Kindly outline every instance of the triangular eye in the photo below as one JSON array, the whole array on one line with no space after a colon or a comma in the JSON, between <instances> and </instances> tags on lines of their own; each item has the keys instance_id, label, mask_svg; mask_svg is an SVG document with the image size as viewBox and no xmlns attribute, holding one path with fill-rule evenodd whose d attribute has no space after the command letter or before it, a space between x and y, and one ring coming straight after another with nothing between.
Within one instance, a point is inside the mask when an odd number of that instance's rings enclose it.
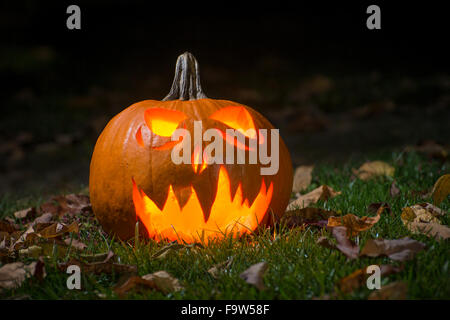
<instances>
[{"instance_id":1,"label":"triangular eye","mask_svg":"<svg viewBox=\"0 0 450 320\"><path fill-rule=\"evenodd\" d=\"M177 128L180 122L186 119L187 117L184 113L176 110L169 110L161 108L152 108L146 110L144 116L145 121L147 125L154 134L165 137L170 137Z\"/></svg>"},{"instance_id":2,"label":"triangular eye","mask_svg":"<svg viewBox=\"0 0 450 320\"><path fill-rule=\"evenodd\" d=\"M225 124L230 127L240 132L246 136L252 139L256 137L256 129L252 117L248 111L244 107L238 106L229 106L221 109L212 114L210 118ZM252 129L252 131L246 131Z\"/></svg>"}]
</instances>

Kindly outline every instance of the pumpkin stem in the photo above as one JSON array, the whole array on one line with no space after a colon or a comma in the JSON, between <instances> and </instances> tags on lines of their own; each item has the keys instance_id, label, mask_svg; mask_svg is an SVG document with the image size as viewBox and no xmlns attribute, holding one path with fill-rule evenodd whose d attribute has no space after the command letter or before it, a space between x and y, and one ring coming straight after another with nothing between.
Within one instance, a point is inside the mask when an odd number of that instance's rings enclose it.
<instances>
[{"instance_id":1,"label":"pumpkin stem","mask_svg":"<svg viewBox=\"0 0 450 320\"><path fill-rule=\"evenodd\" d=\"M175 100L194 100L208 98L203 92L200 83L200 78L198 62L192 54L188 52L186 52L181 55L177 59L175 71L175 75L171 89L169 93L162 101Z\"/></svg>"}]
</instances>

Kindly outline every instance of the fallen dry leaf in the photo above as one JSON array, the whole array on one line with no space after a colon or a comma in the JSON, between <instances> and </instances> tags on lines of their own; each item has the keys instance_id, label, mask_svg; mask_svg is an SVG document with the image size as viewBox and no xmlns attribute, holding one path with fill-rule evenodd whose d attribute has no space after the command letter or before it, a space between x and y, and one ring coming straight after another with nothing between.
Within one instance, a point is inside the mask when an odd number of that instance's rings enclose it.
<instances>
[{"instance_id":1,"label":"fallen dry leaf","mask_svg":"<svg viewBox=\"0 0 450 320\"><path fill-rule=\"evenodd\" d=\"M138 292L140 292L146 289L156 289L153 281L149 281L142 278L143 277L135 276L131 276L122 284L115 287L114 291L119 297L123 297L131 291Z\"/></svg>"},{"instance_id":2,"label":"fallen dry leaf","mask_svg":"<svg viewBox=\"0 0 450 320\"><path fill-rule=\"evenodd\" d=\"M17 231L16 227L8 222L0 220L0 232L12 233L13 232Z\"/></svg>"},{"instance_id":3,"label":"fallen dry leaf","mask_svg":"<svg viewBox=\"0 0 450 320\"><path fill-rule=\"evenodd\" d=\"M263 281L263 276L268 267L268 266L267 262L262 262L255 264L250 267L246 270L240 274L240 276L243 280L259 289L260 290L264 290L265 288Z\"/></svg>"},{"instance_id":4,"label":"fallen dry leaf","mask_svg":"<svg viewBox=\"0 0 450 320\"><path fill-rule=\"evenodd\" d=\"M411 222L422 222L427 223L431 222L440 223L438 216L442 216L446 213L439 208L431 204L427 203L417 204L412 206L403 208L402 211L401 218L404 223Z\"/></svg>"},{"instance_id":5,"label":"fallen dry leaf","mask_svg":"<svg viewBox=\"0 0 450 320\"><path fill-rule=\"evenodd\" d=\"M372 162L367 162L362 165L358 170L354 169L352 169L353 173L358 176L361 180L366 180L379 176L391 176L391 178L394 174L395 169L391 166L385 162L381 161L370 161Z\"/></svg>"},{"instance_id":6,"label":"fallen dry leaf","mask_svg":"<svg viewBox=\"0 0 450 320\"><path fill-rule=\"evenodd\" d=\"M343 278L339 282L339 287L340 291L346 294L350 293L359 288L366 285L367 279L371 274L367 274L367 267L365 268L359 269L355 271L349 275ZM400 272L403 268L398 267L391 265L380 265L380 276L383 277Z\"/></svg>"},{"instance_id":7,"label":"fallen dry leaf","mask_svg":"<svg viewBox=\"0 0 450 320\"><path fill-rule=\"evenodd\" d=\"M341 192L333 190L332 188L326 185L323 185L304 195L300 195L297 199L291 202L288 206L287 210L293 210L298 209L305 208L312 204L316 203L320 200L325 201L341 194Z\"/></svg>"},{"instance_id":8,"label":"fallen dry leaf","mask_svg":"<svg viewBox=\"0 0 450 320\"><path fill-rule=\"evenodd\" d=\"M346 227L340 226L330 228L333 236L336 240L337 244L332 243L329 239L323 236L317 239L316 243L324 247L335 250L338 250L350 259L356 259L359 255L359 246L349 239L348 240Z\"/></svg>"},{"instance_id":9,"label":"fallen dry leaf","mask_svg":"<svg viewBox=\"0 0 450 320\"><path fill-rule=\"evenodd\" d=\"M346 256L350 259L355 259L358 257L359 253L359 246L349 239L348 238L348 232L346 228L342 226L335 226L337 227L332 227L332 234L336 240L337 242L336 248L340 251Z\"/></svg>"},{"instance_id":10,"label":"fallen dry leaf","mask_svg":"<svg viewBox=\"0 0 450 320\"><path fill-rule=\"evenodd\" d=\"M382 286L381 289L373 291L369 296L368 299L371 300L403 300L407 298L407 294L408 288L406 282L397 281L384 286Z\"/></svg>"},{"instance_id":11,"label":"fallen dry leaf","mask_svg":"<svg viewBox=\"0 0 450 320\"><path fill-rule=\"evenodd\" d=\"M82 251L86 248L87 248L87 245L80 241L76 239L75 239L68 238L64 240L65 244L74 248L77 250Z\"/></svg>"},{"instance_id":12,"label":"fallen dry leaf","mask_svg":"<svg viewBox=\"0 0 450 320\"><path fill-rule=\"evenodd\" d=\"M0 289L14 289L20 287L23 282L28 278L35 276L36 278L41 279L45 277L45 269L44 265L43 260L33 261L30 265L25 265L21 262L17 262L11 263L5 265L0 268Z\"/></svg>"},{"instance_id":13,"label":"fallen dry leaf","mask_svg":"<svg viewBox=\"0 0 450 320\"><path fill-rule=\"evenodd\" d=\"M327 226L327 220L332 216L337 216L339 213L319 208L306 207L308 208L305 208L287 211L280 219L280 224L285 226L288 228L292 228L299 227L307 225L311 225L323 227Z\"/></svg>"},{"instance_id":14,"label":"fallen dry leaf","mask_svg":"<svg viewBox=\"0 0 450 320\"><path fill-rule=\"evenodd\" d=\"M417 253L426 248L425 244L407 237L400 239L389 240L377 239L369 239L366 243L364 247L361 252L361 256L375 257L382 256L386 256L395 261L401 261L412 260Z\"/></svg>"},{"instance_id":15,"label":"fallen dry leaf","mask_svg":"<svg viewBox=\"0 0 450 320\"><path fill-rule=\"evenodd\" d=\"M79 228L78 223L74 221L70 225L66 225L59 223L55 223L39 231L39 236L46 239L52 238L56 238L60 237L66 233L70 233L71 232L75 233L79 233Z\"/></svg>"},{"instance_id":16,"label":"fallen dry leaf","mask_svg":"<svg viewBox=\"0 0 450 320\"><path fill-rule=\"evenodd\" d=\"M434 222L427 223L417 222L410 222L406 224L408 229L412 232L415 233L420 233L439 240L444 240L450 238L450 228L444 225L439 224Z\"/></svg>"},{"instance_id":17,"label":"fallen dry leaf","mask_svg":"<svg viewBox=\"0 0 450 320\"><path fill-rule=\"evenodd\" d=\"M225 261L217 264L211 267L208 271L208 272L213 278L217 279L219 278L221 273L226 269L230 267L233 262L233 257L230 257Z\"/></svg>"},{"instance_id":18,"label":"fallen dry leaf","mask_svg":"<svg viewBox=\"0 0 450 320\"><path fill-rule=\"evenodd\" d=\"M112 251L109 251L106 257L103 261L99 262L89 263L85 263L75 259L71 259L69 262L59 264L58 266L61 271L65 272L68 266L73 265L78 265L83 272L87 273L100 274L104 273L108 274L115 273L126 273L135 274L137 271L137 266L124 264L115 263L111 260L114 255Z\"/></svg>"},{"instance_id":19,"label":"fallen dry leaf","mask_svg":"<svg viewBox=\"0 0 450 320\"><path fill-rule=\"evenodd\" d=\"M143 279L149 281L153 281L155 284L157 289L161 291L166 294L172 292L176 292L182 290L183 288L180 284L179 280L171 276L168 272L164 271L158 271L151 274L149 274L142 276Z\"/></svg>"},{"instance_id":20,"label":"fallen dry leaf","mask_svg":"<svg viewBox=\"0 0 450 320\"><path fill-rule=\"evenodd\" d=\"M165 271L159 271L154 273L145 275L141 277L137 276L132 276L127 279L122 285L118 286L114 289L115 292L118 296L123 297L131 291L142 291L146 289L152 289L160 291L165 294L178 291L183 289L178 280Z\"/></svg>"},{"instance_id":21,"label":"fallen dry leaf","mask_svg":"<svg viewBox=\"0 0 450 320\"><path fill-rule=\"evenodd\" d=\"M296 168L294 175L292 192L296 193L304 190L311 184L312 178L312 172L314 168L314 166L300 166Z\"/></svg>"},{"instance_id":22,"label":"fallen dry leaf","mask_svg":"<svg viewBox=\"0 0 450 320\"><path fill-rule=\"evenodd\" d=\"M400 191L396 184L395 180L394 180L391 185L389 191L391 198L395 198L400 195Z\"/></svg>"},{"instance_id":23,"label":"fallen dry leaf","mask_svg":"<svg viewBox=\"0 0 450 320\"><path fill-rule=\"evenodd\" d=\"M35 220L20 236L15 242L11 245L10 250L18 250L27 245L34 244L40 239L54 239L54 241L58 240L63 235L70 232L78 233L79 229L78 224L75 222L69 225L65 225L60 223L36 223L39 218L46 217L43 215ZM64 244L64 242L61 243Z\"/></svg>"},{"instance_id":24,"label":"fallen dry leaf","mask_svg":"<svg viewBox=\"0 0 450 320\"><path fill-rule=\"evenodd\" d=\"M50 213L55 216L72 215L77 214L82 212L91 211L91 206L89 197L85 195L77 194L71 194L63 196L61 195L52 197L49 201L45 203L40 206L39 211L41 214L46 213Z\"/></svg>"},{"instance_id":25,"label":"fallen dry leaf","mask_svg":"<svg viewBox=\"0 0 450 320\"><path fill-rule=\"evenodd\" d=\"M49 223L53 220L54 216L50 213L45 213L35 219L30 225L31 226L37 225L38 224Z\"/></svg>"},{"instance_id":26,"label":"fallen dry leaf","mask_svg":"<svg viewBox=\"0 0 450 320\"><path fill-rule=\"evenodd\" d=\"M376 215L373 217L369 217L365 216L361 217L361 218L353 214L347 214L343 216L337 217L330 217L328 220L328 227L344 226L347 230L349 238L350 237L358 235L360 232L365 231L371 228L378 222L380 218L382 213L386 208L385 206L380 206L377 211Z\"/></svg>"},{"instance_id":27,"label":"fallen dry leaf","mask_svg":"<svg viewBox=\"0 0 450 320\"><path fill-rule=\"evenodd\" d=\"M36 215L36 208L34 207L30 207L32 208L28 208L15 212L14 214L15 218L20 219L24 219L28 218L33 217Z\"/></svg>"},{"instance_id":28,"label":"fallen dry leaf","mask_svg":"<svg viewBox=\"0 0 450 320\"><path fill-rule=\"evenodd\" d=\"M441 224L440 220L436 217L445 215L445 212L443 210L431 204L427 203L421 203L423 204L418 204L408 207L403 208L401 216L402 221L405 226L413 233L418 233L426 235L432 238L441 239L448 239L450 236L450 229L446 226Z\"/></svg>"},{"instance_id":29,"label":"fallen dry leaf","mask_svg":"<svg viewBox=\"0 0 450 320\"><path fill-rule=\"evenodd\" d=\"M323 236L321 236L316 240L316 244L318 244L324 247L331 249L336 249L336 246L330 242L330 241L327 237Z\"/></svg>"},{"instance_id":30,"label":"fallen dry leaf","mask_svg":"<svg viewBox=\"0 0 450 320\"><path fill-rule=\"evenodd\" d=\"M432 196L434 204L438 205L447 198L450 193L450 174L446 174L446 175L441 176L436 182L433 187L432 192Z\"/></svg>"},{"instance_id":31,"label":"fallen dry leaf","mask_svg":"<svg viewBox=\"0 0 450 320\"><path fill-rule=\"evenodd\" d=\"M367 209L367 213L373 214L374 213L376 214L380 207L384 207L386 212L386 213L391 214L392 212L391 208L389 204L385 202L379 202L375 203L370 203Z\"/></svg>"}]
</instances>

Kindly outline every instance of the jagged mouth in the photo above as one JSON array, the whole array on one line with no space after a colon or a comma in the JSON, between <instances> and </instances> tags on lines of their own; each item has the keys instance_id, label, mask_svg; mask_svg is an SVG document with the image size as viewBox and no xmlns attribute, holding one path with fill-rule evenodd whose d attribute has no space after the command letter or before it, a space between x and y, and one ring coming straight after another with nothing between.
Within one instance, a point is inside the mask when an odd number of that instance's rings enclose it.
<instances>
[{"instance_id":1,"label":"jagged mouth","mask_svg":"<svg viewBox=\"0 0 450 320\"><path fill-rule=\"evenodd\" d=\"M212 239L223 238L230 235L236 237L249 233L256 229L267 213L273 194L273 181L267 189L263 178L260 189L251 205L248 200L243 197L242 187L241 183L232 197L229 176L224 166L221 166L217 183L217 191L210 212L209 218L205 221L203 211L197 195L193 187L191 185L191 194L185 205L181 208L171 185L169 187L168 196L162 210L140 189L133 179L133 201L137 215L144 225L150 238L159 241L165 239L173 241L192 243L197 242L207 242Z\"/></svg>"}]
</instances>

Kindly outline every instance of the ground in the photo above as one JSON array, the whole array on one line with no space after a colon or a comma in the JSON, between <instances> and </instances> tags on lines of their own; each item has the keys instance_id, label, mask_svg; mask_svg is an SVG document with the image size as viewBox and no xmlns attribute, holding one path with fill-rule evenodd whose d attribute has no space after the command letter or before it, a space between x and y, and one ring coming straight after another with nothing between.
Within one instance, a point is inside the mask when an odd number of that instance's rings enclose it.
<instances>
[{"instance_id":1,"label":"ground","mask_svg":"<svg viewBox=\"0 0 450 320\"><path fill-rule=\"evenodd\" d=\"M450 298L449 255L450 246L448 240L439 241L423 235L411 234L399 218L403 207L423 202L432 202L431 198L422 198L420 191L429 190L440 175L449 172L448 162L428 159L416 153L384 153L373 159L383 160L395 167L395 177L379 177L365 182L356 178L351 170L362 163L350 162L336 166L321 165L314 168L312 183L305 192L310 191L324 183L343 193L325 202L321 201L312 206L360 216L367 215L368 204L387 201L393 211L389 214L384 214L375 226L352 239L362 247L368 239L395 239L410 237L426 244L426 249L418 253L412 261L393 262L388 257L348 259L339 251L319 246L315 241L321 236L331 237L329 231L323 228L311 227L291 229L279 226L271 229L263 229L259 233L240 239L232 239L210 244L204 248L192 247L174 251L161 258L153 256L168 243L141 242L138 246L113 240L102 232L95 219L81 224L80 239L88 246L82 254L101 253L112 250L119 263L137 265L138 275L145 275L162 269L179 279L184 289L178 292L165 294L151 290L126 294L125 299L306 299L329 297L343 299L366 299L371 291L364 286L348 294L341 293L338 288L339 280L358 269L374 264L390 264L405 267L401 272L382 278L382 286L397 281L404 281L408 288L407 299L446 299ZM123 281L118 274L82 274L82 290L67 290L66 283L68 275L54 266L79 254L74 250L65 256L48 258L45 263L47 276L41 284L32 279L26 280L20 288L1 293L2 298L49 299L114 299L118 297L113 290L117 283ZM265 290L259 290L243 281L239 275L250 266L261 261L267 262L268 268L264 276ZM233 256L232 265L216 279L207 272L215 264L225 261ZM1 201L3 216L10 215L25 205L5 198ZM401 194L392 199L389 189L394 178ZM448 198L438 207L448 212L450 205ZM26 205L39 205L44 199L31 199ZM444 226L449 224L448 214L441 219Z\"/></svg>"}]
</instances>

